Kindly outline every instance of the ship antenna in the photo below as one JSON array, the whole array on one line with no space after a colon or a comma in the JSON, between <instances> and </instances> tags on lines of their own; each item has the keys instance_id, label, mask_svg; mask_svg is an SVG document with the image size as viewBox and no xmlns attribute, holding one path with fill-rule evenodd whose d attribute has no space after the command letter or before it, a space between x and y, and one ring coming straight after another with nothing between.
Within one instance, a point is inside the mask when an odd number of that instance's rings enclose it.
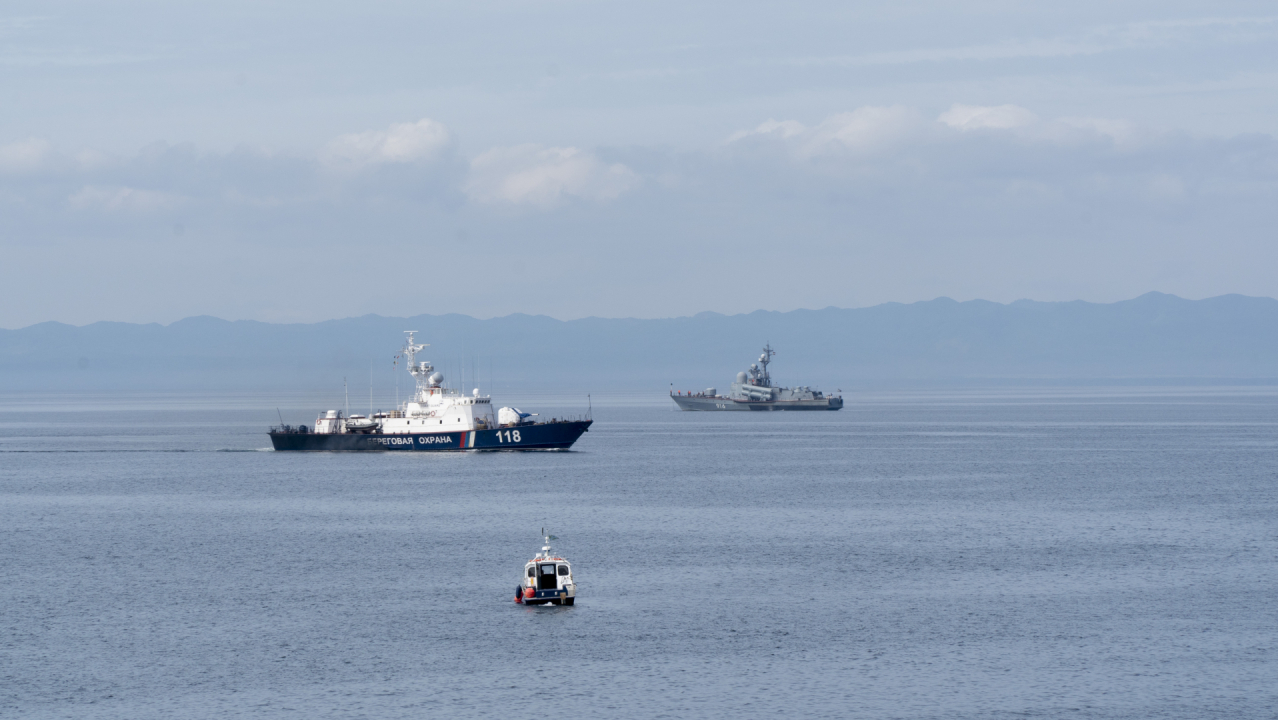
<instances>
[{"instance_id":1,"label":"ship antenna","mask_svg":"<svg viewBox=\"0 0 1278 720\"><path fill-rule=\"evenodd\" d=\"M771 361L771 357L777 353L771 349L770 342L765 344L760 360L761 366L762 364L764 387L772 387L770 375L768 369L768 365Z\"/></svg>"},{"instance_id":2,"label":"ship antenna","mask_svg":"<svg viewBox=\"0 0 1278 720\"><path fill-rule=\"evenodd\" d=\"M406 357L409 371L415 380L417 391L416 397L420 399L424 389L428 383L429 372L416 364L415 357L416 353L430 345L426 344L416 344L413 337L418 331L404 331L408 336L402 354Z\"/></svg>"}]
</instances>

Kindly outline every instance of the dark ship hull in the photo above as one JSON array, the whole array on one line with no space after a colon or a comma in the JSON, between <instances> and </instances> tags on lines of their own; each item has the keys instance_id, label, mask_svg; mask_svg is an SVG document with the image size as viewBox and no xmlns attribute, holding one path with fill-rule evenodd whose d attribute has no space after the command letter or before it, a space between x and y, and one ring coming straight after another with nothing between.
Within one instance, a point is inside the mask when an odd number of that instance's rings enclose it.
<instances>
[{"instance_id":1,"label":"dark ship hull","mask_svg":"<svg viewBox=\"0 0 1278 720\"><path fill-rule=\"evenodd\" d=\"M524 450L544 450L569 449L589 428L593 420L547 422L481 430L406 434L312 433L289 428L271 430L270 435L275 451L369 452L396 451Z\"/></svg>"},{"instance_id":2,"label":"dark ship hull","mask_svg":"<svg viewBox=\"0 0 1278 720\"><path fill-rule=\"evenodd\" d=\"M671 395L671 397L682 410L689 411L823 411L838 410L843 407L843 400L840 396L807 400L740 400L719 396L687 395Z\"/></svg>"}]
</instances>

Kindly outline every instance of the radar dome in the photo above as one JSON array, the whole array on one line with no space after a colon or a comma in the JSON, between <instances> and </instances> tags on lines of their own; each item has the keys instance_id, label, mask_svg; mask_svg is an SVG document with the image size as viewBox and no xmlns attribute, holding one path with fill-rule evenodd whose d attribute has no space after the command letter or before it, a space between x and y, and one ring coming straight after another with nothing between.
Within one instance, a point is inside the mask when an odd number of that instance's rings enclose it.
<instances>
[{"instance_id":1,"label":"radar dome","mask_svg":"<svg viewBox=\"0 0 1278 720\"><path fill-rule=\"evenodd\" d=\"M429 381L433 384L437 385L441 383L444 377L441 372L436 372L430 376Z\"/></svg>"},{"instance_id":2,"label":"radar dome","mask_svg":"<svg viewBox=\"0 0 1278 720\"><path fill-rule=\"evenodd\" d=\"M753 363L750 365L750 369L752 370L756 370L758 369L758 365Z\"/></svg>"},{"instance_id":3,"label":"radar dome","mask_svg":"<svg viewBox=\"0 0 1278 720\"><path fill-rule=\"evenodd\" d=\"M736 381L739 384L744 384L747 379L747 373L743 371L738 373L737 372Z\"/></svg>"}]
</instances>

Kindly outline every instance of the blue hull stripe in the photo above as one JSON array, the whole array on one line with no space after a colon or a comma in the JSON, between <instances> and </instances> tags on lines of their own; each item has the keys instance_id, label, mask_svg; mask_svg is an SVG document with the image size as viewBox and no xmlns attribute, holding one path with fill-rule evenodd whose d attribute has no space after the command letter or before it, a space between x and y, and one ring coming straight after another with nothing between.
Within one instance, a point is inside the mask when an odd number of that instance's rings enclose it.
<instances>
[{"instance_id":1,"label":"blue hull stripe","mask_svg":"<svg viewBox=\"0 0 1278 720\"><path fill-rule=\"evenodd\" d=\"M508 428L444 433L396 434L388 435L324 434L289 432L271 432L270 436L275 450L292 451L425 451L494 450L565 449L572 446L581 435L588 431L592 420L557 422Z\"/></svg>"}]
</instances>

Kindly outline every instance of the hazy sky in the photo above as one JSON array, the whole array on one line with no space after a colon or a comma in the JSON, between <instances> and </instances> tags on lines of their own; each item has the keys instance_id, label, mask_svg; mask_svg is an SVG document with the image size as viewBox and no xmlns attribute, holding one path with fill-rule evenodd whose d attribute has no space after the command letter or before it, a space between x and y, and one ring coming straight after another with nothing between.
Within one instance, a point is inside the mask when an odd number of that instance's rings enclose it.
<instances>
[{"instance_id":1,"label":"hazy sky","mask_svg":"<svg viewBox=\"0 0 1278 720\"><path fill-rule=\"evenodd\" d=\"M169 321L200 313L241 320L309 321L363 314L464 313L484 317L514 312L643 317L954 298L1114 301L1157 290L1195 298L1227 293L1278 296L1278 8L1271 2L738 2L589 2L349 3L5 2L0 15L0 328L45 321Z\"/></svg>"}]
</instances>

